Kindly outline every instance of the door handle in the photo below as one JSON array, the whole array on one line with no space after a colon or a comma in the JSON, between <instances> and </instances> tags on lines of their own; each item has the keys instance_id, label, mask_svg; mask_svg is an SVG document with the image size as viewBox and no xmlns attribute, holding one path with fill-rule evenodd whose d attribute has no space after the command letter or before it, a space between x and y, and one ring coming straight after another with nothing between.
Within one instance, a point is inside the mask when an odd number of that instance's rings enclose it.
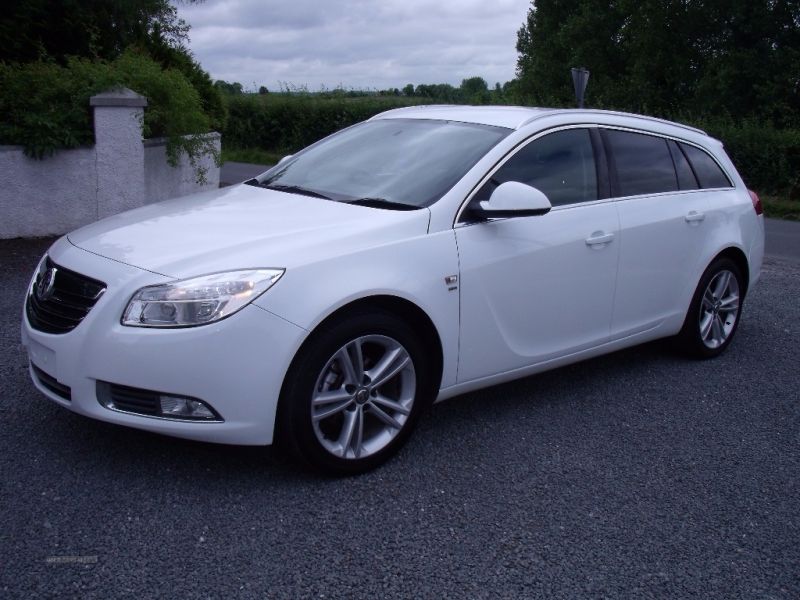
<instances>
[{"instance_id":1,"label":"door handle","mask_svg":"<svg viewBox=\"0 0 800 600\"><path fill-rule=\"evenodd\" d=\"M614 233L607 233L600 231L595 232L588 238L585 241L588 246L601 246L610 243L614 238Z\"/></svg>"},{"instance_id":2,"label":"door handle","mask_svg":"<svg viewBox=\"0 0 800 600\"><path fill-rule=\"evenodd\" d=\"M705 218L705 214L701 212L694 211L690 211L685 217L685 221L688 223L697 223L702 222Z\"/></svg>"}]
</instances>

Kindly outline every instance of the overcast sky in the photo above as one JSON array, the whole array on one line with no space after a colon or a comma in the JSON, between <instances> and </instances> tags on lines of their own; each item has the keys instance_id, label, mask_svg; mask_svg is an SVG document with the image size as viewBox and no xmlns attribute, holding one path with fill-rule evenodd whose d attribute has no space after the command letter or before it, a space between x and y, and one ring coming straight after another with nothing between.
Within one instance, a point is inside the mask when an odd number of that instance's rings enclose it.
<instances>
[{"instance_id":1,"label":"overcast sky","mask_svg":"<svg viewBox=\"0 0 800 600\"><path fill-rule=\"evenodd\" d=\"M450 83L457 86L466 77L480 75L492 86L497 82L503 83L513 78L516 64L516 33L523 23L530 1L524 0L207 0L195 5L178 4L179 15L191 25L189 46L201 64L214 78L241 82L248 90L263 84L273 90L282 82L315 90L323 86L363 89L403 87L406 83Z\"/></svg>"}]
</instances>

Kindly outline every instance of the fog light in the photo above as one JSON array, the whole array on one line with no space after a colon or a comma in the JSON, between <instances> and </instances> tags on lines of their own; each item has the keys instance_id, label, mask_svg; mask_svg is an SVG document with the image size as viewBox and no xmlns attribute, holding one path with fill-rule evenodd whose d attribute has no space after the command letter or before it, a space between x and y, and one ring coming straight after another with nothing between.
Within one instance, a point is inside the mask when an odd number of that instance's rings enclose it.
<instances>
[{"instance_id":1,"label":"fog light","mask_svg":"<svg viewBox=\"0 0 800 600\"><path fill-rule=\"evenodd\" d=\"M161 415L165 417L169 417L191 419L201 419L216 420L216 416L210 408L201 401L194 399L184 398L172 396L162 395L159 397L161 409Z\"/></svg>"}]
</instances>

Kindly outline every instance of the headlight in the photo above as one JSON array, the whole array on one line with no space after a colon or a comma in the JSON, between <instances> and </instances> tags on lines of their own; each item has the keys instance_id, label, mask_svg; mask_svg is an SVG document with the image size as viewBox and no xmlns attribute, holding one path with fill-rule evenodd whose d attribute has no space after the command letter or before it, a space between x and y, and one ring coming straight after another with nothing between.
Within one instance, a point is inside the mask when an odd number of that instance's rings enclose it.
<instances>
[{"instance_id":1,"label":"headlight","mask_svg":"<svg viewBox=\"0 0 800 600\"><path fill-rule=\"evenodd\" d=\"M122 317L122 325L144 327L183 327L201 325L217 321L238 311L271 287L284 273L284 269L251 269L219 273L142 288L132 297Z\"/></svg>"}]
</instances>

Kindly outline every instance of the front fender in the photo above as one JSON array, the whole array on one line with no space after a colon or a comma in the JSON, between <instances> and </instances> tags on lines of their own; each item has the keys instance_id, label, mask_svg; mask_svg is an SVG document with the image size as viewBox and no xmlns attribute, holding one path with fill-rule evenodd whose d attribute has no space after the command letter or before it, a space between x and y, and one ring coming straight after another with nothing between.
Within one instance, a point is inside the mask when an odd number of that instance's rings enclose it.
<instances>
[{"instance_id":1,"label":"front fender","mask_svg":"<svg viewBox=\"0 0 800 600\"><path fill-rule=\"evenodd\" d=\"M458 255L454 232L450 230L431 234L425 234L341 255L321 258L286 271L280 282L256 301L257 305L310 332L337 310L357 300L376 295L399 297L416 305L430 317L442 343L443 362L442 387L453 385L457 379L459 331L459 286L445 283L445 277L458 274Z\"/></svg>"}]
</instances>

